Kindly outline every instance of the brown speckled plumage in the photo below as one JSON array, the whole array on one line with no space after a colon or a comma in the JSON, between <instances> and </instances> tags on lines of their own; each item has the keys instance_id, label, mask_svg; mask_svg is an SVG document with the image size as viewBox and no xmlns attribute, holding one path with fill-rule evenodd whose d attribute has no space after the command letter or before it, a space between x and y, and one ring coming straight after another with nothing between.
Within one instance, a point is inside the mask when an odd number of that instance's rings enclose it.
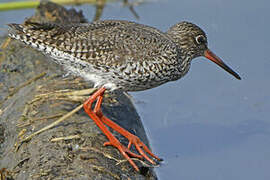
<instances>
[{"instance_id":1,"label":"brown speckled plumage","mask_svg":"<svg viewBox=\"0 0 270 180\"><path fill-rule=\"evenodd\" d=\"M103 96L105 91L119 89L125 91L136 91L143 90L155 87L167 82L179 79L187 73L190 67L191 60L199 56L204 56L218 65L238 79L241 79L239 75L226 65L223 61L207 48L207 39L205 33L197 26L188 22L179 23L173 26L165 33L151 27L132 22L124 21L111 20L107 21L98 21L88 24L70 24L66 25L50 24L43 24L28 22L22 25L16 24L8 24L11 28L9 32L10 36L23 42L51 56L54 61L62 66L68 71L83 77L87 80L93 82L99 89L86 100L83 105L85 111L107 137L109 141L103 144L116 147L119 151L132 166L136 171L140 171L138 167L131 157L136 158L143 158L155 166L156 162L151 157L158 161L162 160L150 151L150 150L138 137L130 133L105 116L102 112L101 107ZM120 134L129 140L127 147L119 142L110 131L107 126L113 129ZM136 147L137 153L131 151L131 146ZM94 109L92 105L96 101Z\"/></svg>"},{"instance_id":2,"label":"brown speckled plumage","mask_svg":"<svg viewBox=\"0 0 270 180\"><path fill-rule=\"evenodd\" d=\"M164 33L152 27L147 26L128 21L110 20L105 21L98 21L86 24L72 24L66 25L48 24L43 24L28 22L22 25L14 24L8 25L11 27L9 35L14 38L18 39L47 54L57 63L63 65L66 70L76 75L82 76L87 80L94 82L96 87L104 86L108 89L114 90L119 89L126 91L137 91L155 87L172 80L177 80L186 74L190 67L190 61L194 58L203 55L207 47L207 41L205 33L197 26L188 22L179 23L170 28L168 32ZM200 35L201 41L197 40Z\"/></svg>"}]
</instances>

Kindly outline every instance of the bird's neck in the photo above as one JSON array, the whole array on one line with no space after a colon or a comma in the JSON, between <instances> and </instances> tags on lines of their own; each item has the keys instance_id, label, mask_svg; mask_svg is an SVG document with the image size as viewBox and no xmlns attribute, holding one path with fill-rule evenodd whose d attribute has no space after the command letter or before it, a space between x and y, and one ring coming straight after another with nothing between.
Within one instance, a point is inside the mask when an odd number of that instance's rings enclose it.
<instances>
[{"instance_id":1,"label":"bird's neck","mask_svg":"<svg viewBox=\"0 0 270 180\"><path fill-rule=\"evenodd\" d=\"M173 28L166 32L167 34L175 44L177 47L179 54L180 54L179 59L179 63L180 65L179 70L181 73L181 77L185 75L188 71L190 69L190 65L191 61L194 57L193 57L194 55L193 50L189 45L185 39L184 38L186 37L182 37L178 32L173 30Z\"/></svg>"},{"instance_id":2,"label":"bird's neck","mask_svg":"<svg viewBox=\"0 0 270 180\"><path fill-rule=\"evenodd\" d=\"M186 75L190 68L191 61L191 57L187 54L184 53L186 52L181 52L181 51L180 49L181 54L180 55L181 58L180 62L181 60L180 66L180 70L183 78L184 75Z\"/></svg>"},{"instance_id":3,"label":"bird's neck","mask_svg":"<svg viewBox=\"0 0 270 180\"><path fill-rule=\"evenodd\" d=\"M181 46L176 42L175 41L179 54L179 70L181 73L181 77L182 77L187 74L187 73L189 70L190 69L191 61L193 58L191 53L189 52L191 51L186 51L186 49L185 48L181 48Z\"/></svg>"}]
</instances>

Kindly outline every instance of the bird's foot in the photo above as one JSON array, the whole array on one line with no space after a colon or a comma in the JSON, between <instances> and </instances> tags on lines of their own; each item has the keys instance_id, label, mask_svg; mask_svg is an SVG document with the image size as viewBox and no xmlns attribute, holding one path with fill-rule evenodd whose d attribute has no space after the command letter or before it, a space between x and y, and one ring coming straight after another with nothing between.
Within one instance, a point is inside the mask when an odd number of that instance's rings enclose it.
<instances>
[{"instance_id":1,"label":"bird's foot","mask_svg":"<svg viewBox=\"0 0 270 180\"><path fill-rule=\"evenodd\" d=\"M109 119L100 112L99 113L98 115L104 123L116 131L120 134L127 138L129 142L127 147L124 147L130 152L131 145L134 145L136 149L140 155L138 155L144 158L151 163L151 164L156 165L156 164L152 159L148 157L146 153L147 153L154 158L159 161L163 160L161 159L152 153L148 147L136 136L132 134Z\"/></svg>"},{"instance_id":2,"label":"bird's foot","mask_svg":"<svg viewBox=\"0 0 270 180\"><path fill-rule=\"evenodd\" d=\"M104 146L113 146L118 149L118 150L132 166L136 171L139 171L139 168L138 167L131 158L134 157L134 158L143 159L143 156L141 155L136 154L136 153L131 152L131 150L123 145L123 144L120 143L119 140L114 137L115 138L112 138L108 141L104 143Z\"/></svg>"},{"instance_id":3,"label":"bird's foot","mask_svg":"<svg viewBox=\"0 0 270 180\"><path fill-rule=\"evenodd\" d=\"M146 153L147 153L154 158L159 161L163 160L159 158L151 152L147 146L136 136L130 133L130 134L127 138L129 141L129 143L127 147L122 144L115 138L115 140L106 142L105 141L104 146L112 146L116 147L119 151L133 167L136 171L140 171L139 170L137 166L131 158L132 157L140 159L145 159L149 162L154 165L156 165L156 162L149 157ZM131 151L131 149L130 149L133 144L139 154L137 154Z\"/></svg>"},{"instance_id":4,"label":"bird's foot","mask_svg":"<svg viewBox=\"0 0 270 180\"><path fill-rule=\"evenodd\" d=\"M152 157L159 161L161 161L161 159L159 158L151 152L147 146L136 136L130 133L126 130L105 116L103 114L101 110L101 105L103 98L104 91L106 90L105 88L101 88L93 94L84 104L84 107L85 111L94 121L97 125L107 137L109 141L103 144L106 146L110 145L116 147L119 151L127 160L133 167L136 171L140 171L138 167L131 158L132 157L136 158L143 159L143 158L150 162L151 164L156 165L156 162L149 157L146 153L147 153ZM120 143L118 139L111 133L105 125L105 124L110 127L116 131L120 134L127 138L129 142L127 147ZM130 149L132 145L134 145L139 154L134 153ZM92 111L92 105L96 100L96 103L94 108Z\"/></svg>"}]
</instances>

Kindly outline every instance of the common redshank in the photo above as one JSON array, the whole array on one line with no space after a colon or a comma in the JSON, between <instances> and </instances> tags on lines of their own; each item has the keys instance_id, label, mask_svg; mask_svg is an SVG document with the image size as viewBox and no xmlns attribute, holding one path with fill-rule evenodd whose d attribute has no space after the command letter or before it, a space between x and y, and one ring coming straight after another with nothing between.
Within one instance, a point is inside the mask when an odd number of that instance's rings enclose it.
<instances>
[{"instance_id":1,"label":"common redshank","mask_svg":"<svg viewBox=\"0 0 270 180\"><path fill-rule=\"evenodd\" d=\"M135 169L139 171L138 167L130 157L143 158L154 164L161 159L154 155L138 137L130 133L102 114L101 108L104 92L117 90L126 91L139 91L153 88L170 81L174 81L184 76L190 68L191 60L200 56L204 56L218 65L238 79L241 80L240 76L224 63L221 59L208 49L207 44L207 37L203 30L193 23L187 22L181 22L173 26L166 32L162 32L155 28L133 22L118 20L107 20L84 24L61 24L45 23L27 22L23 24L10 24L9 36L19 40L37 49L50 56L53 61L63 66L69 72L82 77L87 81L91 81L98 89L83 105L85 111L107 137L109 141L104 143L105 146L110 145L116 147ZM107 126L113 129L128 139L129 143L127 147L121 144L117 138L112 135ZM137 153L130 150L132 145L136 147ZM96 102L94 109L91 105Z\"/></svg>"}]
</instances>

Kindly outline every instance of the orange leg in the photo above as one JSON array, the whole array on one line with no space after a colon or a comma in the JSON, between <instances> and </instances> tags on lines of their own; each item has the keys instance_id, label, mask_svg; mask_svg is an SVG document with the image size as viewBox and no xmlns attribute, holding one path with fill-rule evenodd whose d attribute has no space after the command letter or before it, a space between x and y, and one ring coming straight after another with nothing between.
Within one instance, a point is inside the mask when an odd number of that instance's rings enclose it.
<instances>
[{"instance_id":1,"label":"orange leg","mask_svg":"<svg viewBox=\"0 0 270 180\"><path fill-rule=\"evenodd\" d=\"M153 160L148 157L145 153L146 152L150 155L158 160L162 160L161 159L154 155L140 139L136 136L130 133L106 117L105 117L101 111L101 105L103 98L104 91L107 90L103 87L102 87L91 96L89 98L84 104L84 110L97 125L107 137L109 140L108 142L104 143L105 146L110 145L116 147L120 152L129 162L132 165L136 171L139 171L138 167L128 155L132 157L140 158L141 159L143 157L151 163L156 164ZM104 124L104 123L125 137L129 140L129 142L128 147L123 146L119 141L120 140L116 139ZM132 144L134 144L137 150L140 154L141 155L138 155L130 151L130 148ZM97 100L94 110L91 109L92 105Z\"/></svg>"}]
</instances>

